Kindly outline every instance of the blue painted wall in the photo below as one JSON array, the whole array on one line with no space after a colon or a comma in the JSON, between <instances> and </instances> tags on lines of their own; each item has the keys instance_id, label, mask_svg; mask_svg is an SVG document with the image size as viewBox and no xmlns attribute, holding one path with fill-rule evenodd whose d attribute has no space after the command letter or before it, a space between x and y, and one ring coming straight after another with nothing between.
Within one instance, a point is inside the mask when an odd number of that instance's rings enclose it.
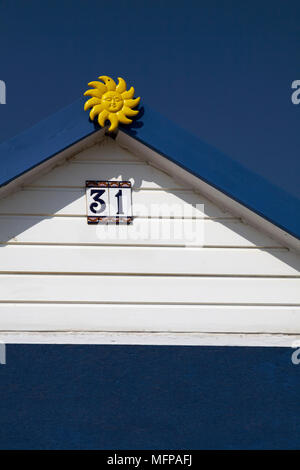
<instances>
[{"instance_id":1,"label":"blue painted wall","mask_svg":"<svg viewBox=\"0 0 300 470\"><path fill-rule=\"evenodd\" d=\"M290 348L203 347L52 345L7 345L7 365L0 365L0 449L231 449L292 449L300 447L299 391L300 381L300 366L292 365Z\"/></svg>"}]
</instances>

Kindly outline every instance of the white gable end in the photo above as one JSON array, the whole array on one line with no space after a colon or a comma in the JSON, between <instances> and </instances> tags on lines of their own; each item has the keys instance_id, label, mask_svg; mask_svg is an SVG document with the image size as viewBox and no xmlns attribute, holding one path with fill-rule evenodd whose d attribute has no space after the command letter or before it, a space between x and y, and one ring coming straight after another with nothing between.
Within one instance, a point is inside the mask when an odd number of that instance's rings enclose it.
<instances>
[{"instance_id":1,"label":"white gable end","mask_svg":"<svg viewBox=\"0 0 300 470\"><path fill-rule=\"evenodd\" d=\"M54 168L47 174L35 177L34 181L0 201L0 331L70 331L161 332L300 333L300 282L299 277L300 257L280 243L194 191L192 186L149 164L145 155L130 152L106 136L103 141L81 152ZM85 180L130 180L133 186L132 198L134 221L130 226L88 225L85 191Z\"/></svg>"}]
</instances>

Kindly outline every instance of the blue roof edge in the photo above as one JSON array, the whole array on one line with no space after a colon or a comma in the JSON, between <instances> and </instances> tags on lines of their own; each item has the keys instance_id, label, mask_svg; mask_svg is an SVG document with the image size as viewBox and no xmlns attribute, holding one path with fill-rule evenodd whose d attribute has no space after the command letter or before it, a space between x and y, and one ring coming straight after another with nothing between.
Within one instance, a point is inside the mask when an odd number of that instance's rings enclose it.
<instances>
[{"instance_id":1,"label":"blue roof edge","mask_svg":"<svg viewBox=\"0 0 300 470\"><path fill-rule=\"evenodd\" d=\"M39 165L64 150L92 134L101 128L89 120L88 115L83 108L85 99L81 98L68 106L42 120L32 127L15 136L9 140L0 144L0 187L6 185L23 174Z\"/></svg>"},{"instance_id":2,"label":"blue roof edge","mask_svg":"<svg viewBox=\"0 0 300 470\"><path fill-rule=\"evenodd\" d=\"M228 196L282 229L298 239L300 238L300 218L296 216L300 211L300 199L280 188L263 177L247 168L212 146L204 142L196 136L187 131L147 106L142 109L142 117L130 126L122 127L122 131L146 145L178 165Z\"/></svg>"},{"instance_id":3,"label":"blue roof edge","mask_svg":"<svg viewBox=\"0 0 300 470\"><path fill-rule=\"evenodd\" d=\"M140 108L140 113L137 119L129 126L120 126L120 130L157 152L251 210L300 240L300 218L296 215L300 214L300 199L280 188L258 174L243 166L220 151L207 144L194 135L170 121L159 113L145 105ZM0 187L6 185L13 180L67 148L92 134L100 129L98 125L90 121L87 114L83 109L84 97L38 123L34 126L0 145L0 163L1 167L0 182Z\"/></svg>"}]
</instances>

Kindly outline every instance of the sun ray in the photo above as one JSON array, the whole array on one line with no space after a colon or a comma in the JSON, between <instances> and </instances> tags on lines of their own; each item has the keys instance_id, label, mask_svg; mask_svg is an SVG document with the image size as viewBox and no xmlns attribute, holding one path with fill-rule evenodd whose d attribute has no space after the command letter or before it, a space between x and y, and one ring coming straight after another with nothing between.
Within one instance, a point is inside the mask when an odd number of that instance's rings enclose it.
<instances>
[{"instance_id":1,"label":"sun ray","mask_svg":"<svg viewBox=\"0 0 300 470\"><path fill-rule=\"evenodd\" d=\"M92 97L94 98L89 99L85 104L84 106L84 110L86 111L90 108L96 105L101 104L101 100L98 98Z\"/></svg>"},{"instance_id":2,"label":"sun ray","mask_svg":"<svg viewBox=\"0 0 300 470\"><path fill-rule=\"evenodd\" d=\"M139 97L135 99L131 99L125 100L124 101L125 106L127 106L131 108L132 108L138 105L140 101L140 97Z\"/></svg>"},{"instance_id":3,"label":"sun ray","mask_svg":"<svg viewBox=\"0 0 300 470\"><path fill-rule=\"evenodd\" d=\"M128 124L132 123L132 120L127 118L124 113L123 110L122 110L117 113L117 114L119 121L124 124Z\"/></svg>"},{"instance_id":4,"label":"sun ray","mask_svg":"<svg viewBox=\"0 0 300 470\"><path fill-rule=\"evenodd\" d=\"M116 91L121 94L124 92L125 92L126 88L126 83L124 79L120 77L118 77L118 80L119 82L116 88Z\"/></svg>"},{"instance_id":5,"label":"sun ray","mask_svg":"<svg viewBox=\"0 0 300 470\"><path fill-rule=\"evenodd\" d=\"M98 78L102 80L105 84L106 87L108 91L112 91L116 90L116 84L114 80L110 77L106 76L99 76Z\"/></svg>"},{"instance_id":6,"label":"sun ray","mask_svg":"<svg viewBox=\"0 0 300 470\"><path fill-rule=\"evenodd\" d=\"M104 127L105 126L105 122L109 115L109 112L107 110L103 110L98 116L98 122L101 127Z\"/></svg>"},{"instance_id":7,"label":"sun ray","mask_svg":"<svg viewBox=\"0 0 300 470\"><path fill-rule=\"evenodd\" d=\"M89 115L91 120L94 120L95 116L99 114L103 109L103 105L101 104L97 104L99 105L95 105L90 112L90 114Z\"/></svg>"},{"instance_id":8,"label":"sun ray","mask_svg":"<svg viewBox=\"0 0 300 470\"><path fill-rule=\"evenodd\" d=\"M101 82L97 81L93 81L88 83L88 86L93 87L101 91L102 93L102 94L106 92L107 91L107 87Z\"/></svg>"},{"instance_id":9,"label":"sun ray","mask_svg":"<svg viewBox=\"0 0 300 470\"><path fill-rule=\"evenodd\" d=\"M133 98L134 94L135 91L133 87L131 87L128 91L124 91L122 94L122 97L125 101L125 99L129 99Z\"/></svg>"},{"instance_id":10,"label":"sun ray","mask_svg":"<svg viewBox=\"0 0 300 470\"><path fill-rule=\"evenodd\" d=\"M123 111L125 115L130 116L136 116L139 112L140 111L131 109L128 107L124 105L122 109L122 111Z\"/></svg>"},{"instance_id":11,"label":"sun ray","mask_svg":"<svg viewBox=\"0 0 300 470\"><path fill-rule=\"evenodd\" d=\"M117 115L113 113L109 113L109 115L108 117L111 123L111 124L108 130L111 132L115 131L117 129L119 121Z\"/></svg>"},{"instance_id":12,"label":"sun ray","mask_svg":"<svg viewBox=\"0 0 300 470\"><path fill-rule=\"evenodd\" d=\"M99 89L89 89L91 90L87 90L84 94L84 96L89 96L96 97L101 99L101 98L103 94Z\"/></svg>"}]
</instances>

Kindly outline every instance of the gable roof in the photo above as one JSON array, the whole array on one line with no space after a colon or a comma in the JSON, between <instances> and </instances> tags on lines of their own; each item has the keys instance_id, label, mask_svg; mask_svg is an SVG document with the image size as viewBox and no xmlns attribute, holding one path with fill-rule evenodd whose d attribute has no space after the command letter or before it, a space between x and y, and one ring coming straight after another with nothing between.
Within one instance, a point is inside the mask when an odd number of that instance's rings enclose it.
<instances>
[{"instance_id":1,"label":"gable roof","mask_svg":"<svg viewBox=\"0 0 300 470\"><path fill-rule=\"evenodd\" d=\"M294 237L300 240L300 200L278 187L259 175L244 167L226 155L203 142L198 138L170 121L146 105L140 108L138 119L129 126L120 126L120 130L223 193ZM29 129L0 145L0 188L6 186L21 176L96 132L100 129L98 125L89 121L88 116L83 109L85 99L81 98L72 104L66 107Z\"/></svg>"}]
</instances>

